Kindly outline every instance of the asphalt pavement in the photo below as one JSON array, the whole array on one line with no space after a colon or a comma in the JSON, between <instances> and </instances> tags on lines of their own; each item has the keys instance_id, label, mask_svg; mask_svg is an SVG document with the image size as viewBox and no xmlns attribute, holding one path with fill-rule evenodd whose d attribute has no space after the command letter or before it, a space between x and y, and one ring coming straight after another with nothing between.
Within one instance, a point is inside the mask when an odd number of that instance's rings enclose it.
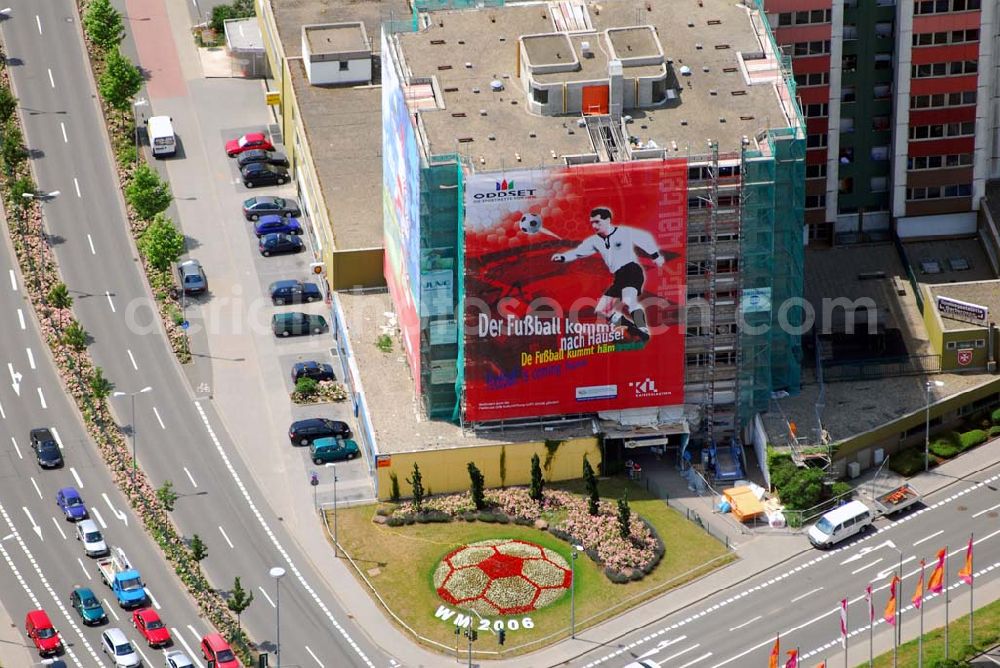
<instances>
[{"instance_id":1,"label":"asphalt pavement","mask_svg":"<svg viewBox=\"0 0 1000 668\"><path fill-rule=\"evenodd\" d=\"M62 193L45 204L45 219L65 281L75 299L74 312L94 341L89 351L120 391L133 392L149 385L153 390L136 398L135 423L140 464L156 486L170 479L180 495L173 517L186 539L197 532L210 547L203 567L212 585L227 591L236 575L258 596L242 618L243 624L264 649L275 649L276 583L267 575L272 566L283 566L288 574L280 581L282 664L324 666L389 665L389 661L371 640L368 631L357 627L326 587L317 586L322 579L283 527L284 519L269 509L267 492L257 486L238 455L211 402L192 392L168 348L139 272L136 251L126 232L125 215L72 2L65 0L40 4L20 0L12 3L12 16L3 27L8 56L18 59L11 73L22 108L34 111L25 115L26 143L33 151L33 164L40 189ZM128 402L120 399L113 409L122 425L132 422Z\"/></svg>"}]
</instances>

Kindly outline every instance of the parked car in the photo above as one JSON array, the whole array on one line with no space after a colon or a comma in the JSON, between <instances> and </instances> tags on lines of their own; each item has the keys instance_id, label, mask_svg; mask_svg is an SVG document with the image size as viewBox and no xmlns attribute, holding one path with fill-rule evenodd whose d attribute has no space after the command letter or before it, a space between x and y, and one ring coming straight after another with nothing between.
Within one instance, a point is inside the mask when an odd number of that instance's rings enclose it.
<instances>
[{"instance_id":1,"label":"parked car","mask_svg":"<svg viewBox=\"0 0 1000 668\"><path fill-rule=\"evenodd\" d=\"M263 163L287 168L290 164L286 155L280 152L262 149L252 149L244 151L237 156L237 164L240 168L252 163Z\"/></svg>"},{"instance_id":2,"label":"parked car","mask_svg":"<svg viewBox=\"0 0 1000 668\"><path fill-rule=\"evenodd\" d=\"M262 216L271 214L289 217L301 217L301 209L295 199L272 196L256 196L244 200L242 208L244 217L248 220L257 220Z\"/></svg>"},{"instance_id":3,"label":"parked car","mask_svg":"<svg viewBox=\"0 0 1000 668\"><path fill-rule=\"evenodd\" d=\"M273 146L263 133L247 133L238 138L227 141L225 147L228 156L232 158L246 151L258 149L268 151L274 150Z\"/></svg>"},{"instance_id":4,"label":"parked car","mask_svg":"<svg viewBox=\"0 0 1000 668\"><path fill-rule=\"evenodd\" d=\"M322 438L338 437L347 438L352 434L349 425L342 421L319 418L308 418L293 422L290 426L288 434L292 445L306 446L312 443L315 439Z\"/></svg>"},{"instance_id":5,"label":"parked car","mask_svg":"<svg viewBox=\"0 0 1000 668\"><path fill-rule=\"evenodd\" d=\"M289 181L290 178L288 172L285 168L273 166L262 163L251 163L240 169L243 183L246 187L251 188L263 185L281 185Z\"/></svg>"},{"instance_id":6,"label":"parked car","mask_svg":"<svg viewBox=\"0 0 1000 668\"><path fill-rule=\"evenodd\" d=\"M291 371L291 379L294 384L301 378L308 378L318 381L332 381L336 379L332 365L311 360L309 361L299 362L294 364Z\"/></svg>"},{"instance_id":7,"label":"parked car","mask_svg":"<svg viewBox=\"0 0 1000 668\"><path fill-rule=\"evenodd\" d=\"M337 438L320 438L313 441L309 447L310 457L313 463L317 465L333 462L353 459L360 455L360 449L354 440L335 437Z\"/></svg>"},{"instance_id":8,"label":"parked car","mask_svg":"<svg viewBox=\"0 0 1000 668\"><path fill-rule=\"evenodd\" d=\"M166 651L165 658L165 664L166 668L194 668L195 664L193 662L183 651Z\"/></svg>"},{"instance_id":9,"label":"parked car","mask_svg":"<svg viewBox=\"0 0 1000 668\"><path fill-rule=\"evenodd\" d=\"M140 657L130 643L122 630L116 627L112 627L103 632L101 638L102 651L112 659L115 668L133 668L141 665Z\"/></svg>"},{"instance_id":10,"label":"parked car","mask_svg":"<svg viewBox=\"0 0 1000 668\"><path fill-rule=\"evenodd\" d=\"M90 519L84 519L76 524L76 539L81 542L87 556L96 557L104 556L109 553L109 548L95 522Z\"/></svg>"},{"instance_id":11,"label":"parked car","mask_svg":"<svg viewBox=\"0 0 1000 668\"><path fill-rule=\"evenodd\" d=\"M85 625L96 625L101 624L107 621L107 616L103 607L90 588L77 588L72 591L70 598L71 607L75 609L80 616Z\"/></svg>"},{"instance_id":12,"label":"parked car","mask_svg":"<svg viewBox=\"0 0 1000 668\"><path fill-rule=\"evenodd\" d=\"M66 487L59 490L56 497L57 504L69 521L78 521L87 518L88 512L80 494L74 487Z\"/></svg>"},{"instance_id":13,"label":"parked car","mask_svg":"<svg viewBox=\"0 0 1000 668\"><path fill-rule=\"evenodd\" d=\"M59 654L63 648L62 642L49 617L43 609L37 609L27 613L25 620L25 629L26 633L33 643L41 656Z\"/></svg>"},{"instance_id":14,"label":"parked car","mask_svg":"<svg viewBox=\"0 0 1000 668\"><path fill-rule=\"evenodd\" d=\"M177 269L180 286L186 294L197 294L207 292L207 277L199 261L194 259L192 259L179 263Z\"/></svg>"},{"instance_id":15,"label":"parked car","mask_svg":"<svg viewBox=\"0 0 1000 668\"><path fill-rule=\"evenodd\" d=\"M275 335L283 337L294 335L320 334L328 330L327 320L322 316L298 312L276 313L272 318L272 329Z\"/></svg>"},{"instance_id":16,"label":"parked car","mask_svg":"<svg viewBox=\"0 0 1000 668\"><path fill-rule=\"evenodd\" d=\"M201 650L206 661L214 661L216 668L239 668L239 663L225 638L220 633L212 633L203 637L201 644Z\"/></svg>"},{"instance_id":17,"label":"parked car","mask_svg":"<svg viewBox=\"0 0 1000 668\"><path fill-rule=\"evenodd\" d=\"M56 468L64 465L62 454L57 442L49 428L37 428L30 431L30 439L31 447L35 454L38 464L43 468Z\"/></svg>"},{"instance_id":18,"label":"parked car","mask_svg":"<svg viewBox=\"0 0 1000 668\"><path fill-rule=\"evenodd\" d=\"M273 255L295 253L301 252L304 248L304 244L300 237L296 236L276 233L274 234L268 234L259 238L258 248L261 255L267 257Z\"/></svg>"},{"instance_id":19,"label":"parked car","mask_svg":"<svg viewBox=\"0 0 1000 668\"><path fill-rule=\"evenodd\" d=\"M272 302L276 305L282 305L288 303L309 303L321 300L323 296L321 291L317 285L295 280L282 280L271 283L269 291Z\"/></svg>"},{"instance_id":20,"label":"parked car","mask_svg":"<svg viewBox=\"0 0 1000 668\"><path fill-rule=\"evenodd\" d=\"M136 629L146 640L150 647L163 647L171 644L172 640L169 631L160 618L157 612L151 608L144 608L133 611L132 618L133 625Z\"/></svg>"},{"instance_id":21,"label":"parked car","mask_svg":"<svg viewBox=\"0 0 1000 668\"><path fill-rule=\"evenodd\" d=\"M257 237L259 238L267 234L278 233L293 235L301 235L303 231L299 222L296 218L277 216L279 215L266 215L254 224L254 231Z\"/></svg>"}]
</instances>

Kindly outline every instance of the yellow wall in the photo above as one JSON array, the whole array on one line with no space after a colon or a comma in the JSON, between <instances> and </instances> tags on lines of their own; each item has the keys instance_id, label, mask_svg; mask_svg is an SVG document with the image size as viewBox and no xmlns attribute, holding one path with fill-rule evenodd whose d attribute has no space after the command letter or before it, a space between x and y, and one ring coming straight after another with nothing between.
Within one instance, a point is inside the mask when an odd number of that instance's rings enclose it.
<instances>
[{"instance_id":1,"label":"yellow wall","mask_svg":"<svg viewBox=\"0 0 1000 668\"><path fill-rule=\"evenodd\" d=\"M412 473L414 462L420 467L424 488L431 490L434 494L467 491L471 484L466 464L473 461L483 474L487 488L501 487L500 466L501 452L505 452L506 475L502 484L509 486L530 484L530 464L532 456L537 453L541 461L544 480L556 481L581 478L584 454L596 471L601 461L601 455L596 436L561 441L545 467L549 452L543 442L458 447L450 449L392 453L389 467L376 468L380 500L388 500L391 490L390 472L395 472L399 482L401 497L408 497L412 491L406 480Z\"/></svg>"},{"instance_id":2,"label":"yellow wall","mask_svg":"<svg viewBox=\"0 0 1000 668\"><path fill-rule=\"evenodd\" d=\"M382 247L369 249L355 249L339 251L333 251L328 259L323 257L328 267L332 267L329 280L333 290L345 290L363 287L384 286L386 282L382 268L384 251Z\"/></svg>"},{"instance_id":3,"label":"yellow wall","mask_svg":"<svg viewBox=\"0 0 1000 668\"><path fill-rule=\"evenodd\" d=\"M973 349L973 360L967 365L959 365L957 357L958 348L948 349L947 344L952 341L957 342L966 342L981 339L985 341L988 335L988 329L970 324L962 329L944 329L941 317L934 306L935 302L929 290L922 287L924 296L925 307L923 317L932 349L941 356L941 371L962 371L970 369L982 369L987 366L989 349L988 344L980 348L963 346L963 349Z\"/></svg>"}]
</instances>

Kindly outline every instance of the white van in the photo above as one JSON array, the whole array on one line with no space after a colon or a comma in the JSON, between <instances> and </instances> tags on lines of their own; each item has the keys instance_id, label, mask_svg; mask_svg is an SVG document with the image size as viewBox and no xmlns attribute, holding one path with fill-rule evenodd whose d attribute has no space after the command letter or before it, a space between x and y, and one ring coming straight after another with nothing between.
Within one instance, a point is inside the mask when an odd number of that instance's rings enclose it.
<instances>
[{"instance_id":1,"label":"white van","mask_svg":"<svg viewBox=\"0 0 1000 668\"><path fill-rule=\"evenodd\" d=\"M859 501L851 501L823 515L819 521L809 529L808 536L811 543L816 547L826 549L847 538L864 531L872 524L873 515L870 509L863 503Z\"/></svg>"},{"instance_id":2,"label":"white van","mask_svg":"<svg viewBox=\"0 0 1000 668\"><path fill-rule=\"evenodd\" d=\"M155 116L148 119L147 123L147 131L153 156L156 157L164 157L173 156L176 152L176 139L172 125L172 119L168 116Z\"/></svg>"}]
</instances>

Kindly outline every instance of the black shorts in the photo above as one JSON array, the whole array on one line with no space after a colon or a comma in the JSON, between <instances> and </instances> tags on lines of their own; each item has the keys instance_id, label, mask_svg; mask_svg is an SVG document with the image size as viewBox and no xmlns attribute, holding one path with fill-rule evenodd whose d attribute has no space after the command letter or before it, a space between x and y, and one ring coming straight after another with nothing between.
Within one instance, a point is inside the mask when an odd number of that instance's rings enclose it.
<instances>
[{"instance_id":1,"label":"black shorts","mask_svg":"<svg viewBox=\"0 0 1000 668\"><path fill-rule=\"evenodd\" d=\"M630 287L635 289L637 293L641 293L644 282L644 271L640 265L634 262L630 262L614 272L614 280L612 284L604 293L607 296L620 299L624 288Z\"/></svg>"}]
</instances>

